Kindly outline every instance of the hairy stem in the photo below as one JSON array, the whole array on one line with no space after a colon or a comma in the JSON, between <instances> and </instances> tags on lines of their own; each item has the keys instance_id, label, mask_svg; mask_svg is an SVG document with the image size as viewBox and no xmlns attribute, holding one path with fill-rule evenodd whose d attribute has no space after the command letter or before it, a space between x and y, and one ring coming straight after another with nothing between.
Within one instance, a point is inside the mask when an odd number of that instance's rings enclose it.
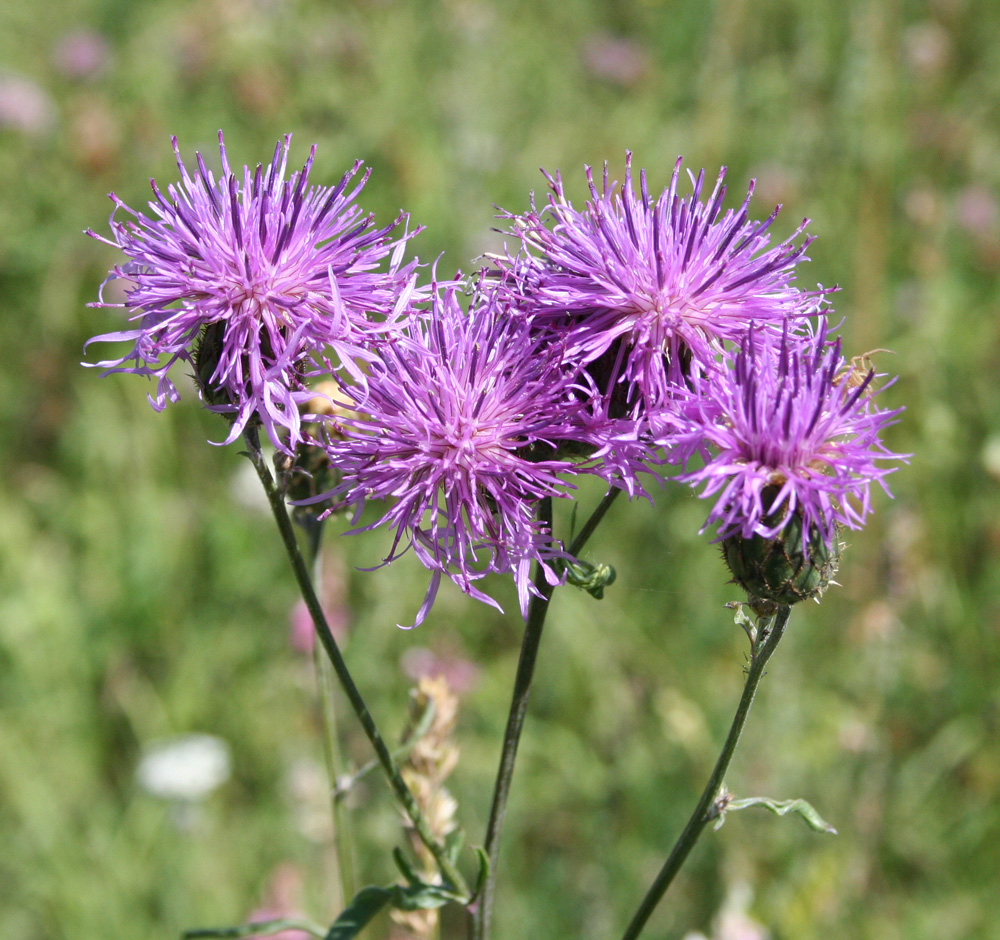
<instances>
[{"instance_id":1,"label":"hairy stem","mask_svg":"<svg viewBox=\"0 0 1000 940\"><path fill-rule=\"evenodd\" d=\"M459 871L448 857L444 848L434 837L413 795L407 786L366 705L351 675L328 624L300 550L282 495L278 491L260 448L256 430L247 430L244 434L250 458L262 483L288 555L303 598L315 625L317 633L349 702L374 749L380 764L397 799L408 815L418 836L434 857L444 878L458 893L468 896L468 888Z\"/></svg>"},{"instance_id":2,"label":"hairy stem","mask_svg":"<svg viewBox=\"0 0 1000 940\"><path fill-rule=\"evenodd\" d=\"M674 845L664 865L651 886L623 935L621 940L635 940L640 934L649 918L671 884L707 824L717 818L724 808L717 803L723 795L723 780L736 749L766 665L781 638L789 618L790 608L782 605L770 623L761 627L751 646L751 659L747 672L744 689L726 740L707 784L685 828Z\"/></svg>"},{"instance_id":3,"label":"hairy stem","mask_svg":"<svg viewBox=\"0 0 1000 940\"><path fill-rule=\"evenodd\" d=\"M473 917L473 940L487 940L495 891L495 878L499 852L500 837L503 826L519 741L523 727L540 640L551 598L555 585L549 584L540 565L536 564L534 583L537 593L531 596L514 686L485 840L485 851L489 860L489 869L478 898ZM567 552L575 557L582 549L620 492L617 488L611 488L572 543ZM552 518L552 499L543 499L539 508L539 520L551 530Z\"/></svg>"}]
</instances>

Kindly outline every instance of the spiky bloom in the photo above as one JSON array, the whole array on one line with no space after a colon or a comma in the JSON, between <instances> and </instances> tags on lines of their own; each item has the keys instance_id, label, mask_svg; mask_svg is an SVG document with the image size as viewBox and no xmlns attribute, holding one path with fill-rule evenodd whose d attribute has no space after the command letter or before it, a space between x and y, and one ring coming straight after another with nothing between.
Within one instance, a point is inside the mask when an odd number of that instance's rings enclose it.
<instances>
[{"instance_id":1,"label":"spiky bloom","mask_svg":"<svg viewBox=\"0 0 1000 940\"><path fill-rule=\"evenodd\" d=\"M609 183L607 165L599 192L590 167L586 170L591 197L581 212L567 201L561 176L544 173L552 191L544 208L521 215L506 214L524 250L518 257L498 258L498 264L520 284L519 307L540 320L555 321L570 331L570 352L586 364L603 357L621 358L613 380L629 384L628 398L641 407L662 401L683 373L711 368L725 340L739 342L753 320L766 326L819 311L829 290L802 292L793 286L796 264L805 258L809 237L796 244L808 219L786 241L770 246L768 231L781 206L761 223L749 219L753 182L740 208L723 212L725 167L706 201L702 201L704 170L692 178L693 192L681 197L678 187L681 160L677 161L669 187L654 200L650 198L645 171L640 171L639 194L634 190L630 153L626 154L625 184Z\"/></svg>"},{"instance_id":2,"label":"spiky bloom","mask_svg":"<svg viewBox=\"0 0 1000 940\"><path fill-rule=\"evenodd\" d=\"M308 185L316 146L303 167L286 178L290 136L276 146L271 163L236 174L230 167L220 131L221 176L217 181L198 153L196 174L191 175L181 159L176 138L172 139L181 181L162 191L153 180L149 214L130 208L112 192L111 241L88 230L88 234L122 250L130 261L113 269L108 279L132 282L123 305L100 302L94 306L117 306L132 309L137 328L97 336L88 342L134 342L132 350L121 358L95 363L111 372L128 372L157 378L156 394L148 397L156 411L180 397L168 373L177 362L192 363L207 406L232 418L227 444L258 419L277 448L290 452L300 438L299 404L311 398L302 378L331 366L330 355L360 378L356 360L368 357L363 344L396 327L413 287L413 263L401 265L407 233L393 234L406 215L381 229L355 203L369 173L349 189L361 165L358 161L333 188ZM134 218L116 221L119 209Z\"/></svg>"},{"instance_id":3,"label":"spiky bloom","mask_svg":"<svg viewBox=\"0 0 1000 940\"><path fill-rule=\"evenodd\" d=\"M829 546L835 542L837 524L859 529L870 510L870 486L877 481L888 494L884 478L896 468L884 462L904 460L906 456L890 452L879 437L902 410L882 411L874 405L873 372L844 361L840 341L828 342L825 325L811 335L787 331L778 339L753 329L744 341L729 370L697 381L699 395L692 398L692 416L714 456L703 467L680 478L694 485L704 485L700 496L716 499L706 524L719 523L719 539L734 535L774 538L785 528L792 513L800 514L803 542L818 531Z\"/></svg>"},{"instance_id":4,"label":"spiky bloom","mask_svg":"<svg viewBox=\"0 0 1000 940\"><path fill-rule=\"evenodd\" d=\"M335 492L359 512L371 500L389 500L390 506L376 521L355 532L387 526L396 530L386 564L411 547L433 577L415 623L424 620L445 573L469 596L499 607L473 583L488 573L512 573L523 613L527 611L531 561L539 560L554 583L556 575L549 562L562 553L536 517L539 499L565 495L569 486L560 476L575 473L580 465L556 457L557 442L578 438L583 404L573 397L573 377L563 362L561 347L541 340L524 319L512 316L496 303L496 292L475 294L468 315L460 307L455 284L436 289L430 309L395 342L383 344L371 366L367 389L345 388L361 418L343 418L343 434L330 437L327 450L343 481Z\"/></svg>"}]
</instances>

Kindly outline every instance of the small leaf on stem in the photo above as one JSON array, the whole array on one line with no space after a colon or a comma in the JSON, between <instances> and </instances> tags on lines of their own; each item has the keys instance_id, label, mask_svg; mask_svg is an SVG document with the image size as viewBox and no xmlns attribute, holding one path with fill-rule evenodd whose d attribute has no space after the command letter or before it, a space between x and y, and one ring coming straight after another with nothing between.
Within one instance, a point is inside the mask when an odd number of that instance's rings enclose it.
<instances>
[{"instance_id":1,"label":"small leaf on stem","mask_svg":"<svg viewBox=\"0 0 1000 940\"><path fill-rule=\"evenodd\" d=\"M823 819L814 807L804 799L778 800L762 797L753 797L736 800L729 800L723 812L735 811L757 806L761 806L779 816L795 814L801 817L808 826L815 831L837 834L837 830Z\"/></svg>"}]
</instances>

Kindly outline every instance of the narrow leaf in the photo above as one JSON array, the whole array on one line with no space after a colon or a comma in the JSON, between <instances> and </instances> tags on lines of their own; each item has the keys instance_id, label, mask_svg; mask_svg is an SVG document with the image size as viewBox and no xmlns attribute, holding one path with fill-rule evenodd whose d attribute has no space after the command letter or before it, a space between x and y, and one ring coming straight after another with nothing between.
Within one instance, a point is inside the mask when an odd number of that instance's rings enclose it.
<instances>
[{"instance_id":1,"label":"narrow leaf","mask_svg":"<svg viewBox=\"0 0 1000 940\"><path fill-rule=\"evenodd\" d=\"M248 937L263 937L287 930L297 930L309 933L318 938L325 938L325 929L304 920L284 918L255 922L237 926L213 928L198 928L185 931L182 935L183 940L207 940L212 937L218 940L237 940Z\"/></svg>"},{"instance_id":2,"label":"narrow leaf","mask_svg":"<svg viewBox=\"0 0 1000 940\"><path fill-rule=\"evenodd\" d=\"M422 879L399 847L395 847L392 852L393 858L398 868L403 876L410 885L418 885L422 883Z\"/></svg>"},{"instance_id":3,"label":"narrow leaf","mask_svg":"<svg viewBox=\"0 0 1000 940\"><path fill-rule=\"evenodd\" d=\"M409 911L438 908L457 899L454 892L443 886L421 883L408 886L397 885L393 893L392 906L400 910Z\"/></svg>"},{"instance_id":4,"label":"narrow leaf","mask_svg":"<svg viewBox=\"0 0 1000 940\"><path fill-rule=\"evenodd\" d=\"M786 800L782 801L761 797L754 797L730 801L726 807L726 811L733 811L760 806L779 816L794 814L800 816L807 825L815 831L837 834L837 830L823 819L814 807L803 799Z\"/></svg>"},{"instance_id":5,"label":"narrow leaf","mask_svg":"<svg viewBox=\"0 0 1000 940\"><path fill-rule=\"evenodd\" d=\"M455 826L457 827L447 834L444 840L444 844L445 852L448 858L453 864L457 863L460 852L464 844L465 834L462 826Z\"/></svg>"},{"instance_id":6,"label":"narrow leaf","mask_svg":"<svg viewBox=\"0 0 1000 940\"><path fill-rule=\"evenodd\" d=\"M352 940L392 898L392 892L376 886L367 886L357 893L348 906L339 916L325 936L325 940Z\"/></svg>"},{"instance_id":7,"label":"narrow leaf","mask_svg":"<svg viewBox=\"0 0 1000 940\"><path fill-rule=\"evenodd\" d=\"M750 640L752 648L756 644L758 633L756 621L748 616L744 611L744 606L742 602L731 602L723 605L735 611L734 616L734 622L744 630Z\"/></svg>"},{"instance_id":8,"label":"narrow leaf","mask_svg":"<svg viewBox=\"0 0 1000 940\"><path fill-rule=\"evenodd\" d=\"M474 898L478 897L488 877L490 869L490 864L489 857L484 848L476 845L474 848L479 865L476 881L473 889L472 896Z\"/></svg>"}]
</instances>

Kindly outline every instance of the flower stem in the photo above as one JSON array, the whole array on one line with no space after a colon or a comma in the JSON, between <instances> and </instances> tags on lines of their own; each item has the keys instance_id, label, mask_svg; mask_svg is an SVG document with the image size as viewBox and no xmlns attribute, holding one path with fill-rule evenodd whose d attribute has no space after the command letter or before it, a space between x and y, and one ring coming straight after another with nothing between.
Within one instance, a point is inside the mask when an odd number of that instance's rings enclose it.
<instances>
[{"instance_id":1,"label":"flower stem","mask_svg":"<svg viewBox=\"0 0 1000 940\"><path fill-rule=\"evenodd\" d=\"M525 718L531 684L543 627L555 585L549 583L540 564L536 564L534 583L537 593L531 596L514 686L488 824L484 848L489 861L489 868L474 909L472 937L476 940L487 940L495 891L495 877L499 853L499 845L519 742ZM611 488L567 550L574 557L579 553L620 492L618 488ZM550 529L552 524L552 499L542 499L539 509L539 521Z\"/></svg>"},{"instance_id":2,"label":"flower stem","mask_svg":"<svg viewBox=\"0 0 1000 940\"><path fill-rule=\"evenodd\" d=\"M567 550L570 555L577 557L582 550L597 527L622 491L620 488L611 487L574 539Z\"/></svg>"},{"instance_id":3,"label":"flower stem","mask_svg":"<svg viewBox=\"0 0 1000 940\"><path fill-rule=\"evenodd\" d=\"M766 665L782 636L790 615L790 607L781 606L770 623L761 626L751 646L751 660L748 668L744 689L726 740L708 782L692 815L623 935L621 940L635 940L641 933L647 921L677 874L707 824L718 817L725 807L718 804L724 794L723 779L733 757Z\"/></svg>"},{"instance_id":4,"label":"flower stem","mask_svg":"<svg viewBox=\"0 0 1000 940\"><path fill-rule=\"evenodd\" d=\"M328 657L324 655L319 645L314 645L313 652L314 667L324 735L324 756L330 788L334 856L341 893L337 908L345 907L355 895L354 856L350 814L343 800L338 798L338 783L344 770L337 729L338 707L335 695L335 677ZM322 595L324 582L322 540L325 523L312 514L305 514L294 519L304 532L308 559L312 574L312 583Z\"/></svg>"},{"instance_id":5,"label":"flower stem","mask_svg":"<svg viewBox=\"0 0 1000 940\"><path fill-rule=\"evenodd\" d=\"M413 795L407 786L356 685L327 622L299 547L282 495L277 489L261 450L255 428L244 432L250 458L263 486L287 552L304 601L315 625L317 633L345 693L359 721L373 748L394 793L409 817L418 836L434 857L444 878L456 892L467 896L469 892L464 879L441 845L434 837Z\"/></svg>"}]
</instances>

